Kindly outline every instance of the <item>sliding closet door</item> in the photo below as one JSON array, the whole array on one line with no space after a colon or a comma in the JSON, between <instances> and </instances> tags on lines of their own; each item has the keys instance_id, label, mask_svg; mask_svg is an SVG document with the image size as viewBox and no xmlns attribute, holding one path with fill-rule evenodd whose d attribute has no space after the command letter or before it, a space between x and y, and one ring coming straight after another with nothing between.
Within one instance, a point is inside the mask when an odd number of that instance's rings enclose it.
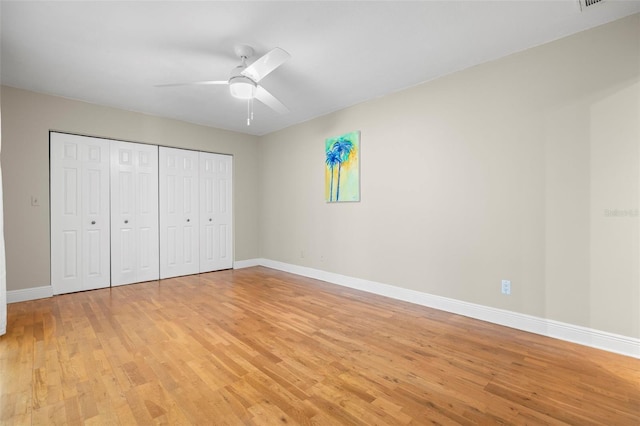
<instances>
[{"instance_id":1,"label":"sliding closet door","mask_svg":"<svg viewBox=\"0 0 640 426\"><path fill-rule=\"evenodd\" d=\"M51 132L50 143L51 246L51 280L54 294L61 294L110 286L109 249L110 229L109 216L109 141L98 139Z\"/></svg>"},{"instance_id":2,"label":"sliding closet door","mask_svg":"<svg viewBox=\"0 0 640 426\"><path fill-rule=\"evenodd\" d=\"M205 272L233 268L232 227L232 156L200 152L200 163L200 272Z\"/></svg>"},{"instance_id":3,"label":"sliding closet door","mask_svg":"<svg viewBox=\"0 0 640 426\"><path fill-rule=\"evenodd\" d=\"M115 141L111 141L111 282L112 286L155 280L159 279L158 181L158 146Z\"/></svg>"},{"instance_id":4,"label":"sliding closet door","mask_svg":"<svg viewBox=\"0 0 640 426\"><path fill-rule=\"evenodd\" d=\"M160 215L160 278L166 278L184 275L195 274L199 272L199 233L198 190L198 152L179 149L159 147L159 165L160 189L159 193Z\"/></svg>"}]
</instances>

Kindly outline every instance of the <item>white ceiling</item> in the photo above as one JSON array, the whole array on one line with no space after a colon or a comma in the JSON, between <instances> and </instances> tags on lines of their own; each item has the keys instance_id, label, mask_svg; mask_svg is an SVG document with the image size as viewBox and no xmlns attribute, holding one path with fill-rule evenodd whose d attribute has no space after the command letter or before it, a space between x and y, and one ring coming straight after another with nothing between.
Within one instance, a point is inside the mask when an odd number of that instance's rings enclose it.
<instances>
[{"instance_id":1,"label":"white ceiling","mask_svg":"<svg viewBox=\"0 0 640 426\"><path fill-rule=\"evenodd\" d=\"M557 39L640 11L640 1L605 1L582 12L577 0L541 1L417 1L409 2L321 1L274 2L160 1L119 2L112 1L60 2L2 1L0 5L1 23L0 82L5 85L257 135L261 135L478 64ZM290 113L282 116L256 102L254 123L246 127L246 103L231 97L226 86L153 87L158 84L204 80L227 80L230 70L239 63L232 50L238 43L255 47L257 57L277 46L289 52L292 58L262 81L263 86L290 108Z\"/></svg>"}]
</instances>

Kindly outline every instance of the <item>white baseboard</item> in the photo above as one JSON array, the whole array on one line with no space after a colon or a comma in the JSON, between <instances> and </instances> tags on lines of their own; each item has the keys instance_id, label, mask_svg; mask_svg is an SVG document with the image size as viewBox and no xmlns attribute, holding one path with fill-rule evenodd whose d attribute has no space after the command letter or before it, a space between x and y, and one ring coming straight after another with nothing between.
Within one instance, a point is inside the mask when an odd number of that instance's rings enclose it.
<instances>
[{"instance_id":1,"label":"white baseboard","mask_svg":"<svg viewBox=\"0 0 640 426\"><path fill-rule=\"evenodd\" d=\"M53 295L53 291L51 285L46 286L17 290L7 291L7 303L14 303L45 298L52 297Z\"/></svg>"},{"instance_id":2,"label":"white baseboard","mask_svg":"<svg viewBox=\"0 0 640 426\"><path fill-rule=\"evenodd\" d=\"M235 269L239 269L257 266L261 265L257 262L261 259L250 259L248 260L235 261L233 267Z\"/></svg>"},{"instance_id":3,"label":"white baseboard","mask_svg":"<svg viewBox=\"0 0 640 426\"><path fill-rule=\"evenodd\" d=\"M490 307L402 288L367 280L346 276L311 268L260 258L249 261L242 261L250 265L258 265L324 281L335 284L396 299L501 325L586 346L592 347L640 359L640 339L615 334L580 326Z\"/></svg>"}]
</instances>

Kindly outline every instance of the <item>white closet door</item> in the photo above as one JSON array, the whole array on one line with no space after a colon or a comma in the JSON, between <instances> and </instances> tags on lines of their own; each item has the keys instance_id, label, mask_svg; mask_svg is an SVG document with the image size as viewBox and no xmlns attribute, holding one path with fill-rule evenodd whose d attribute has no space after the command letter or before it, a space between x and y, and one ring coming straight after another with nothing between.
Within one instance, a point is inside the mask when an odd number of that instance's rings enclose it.
<instances>
[{"instance_id":1,"label":"white closet door","mask_svg":"<svg viewBox=\"0 0 640 426\"><path fill-rule=\"evenodd\" d=\"M159 279L158 183L158 146L115 141L111 141L111 282L112 286L155 280Z\"/></svg>"},{"instance_id":2,"label":"white closet door","mask_svg":"<svg viewBox=\"0 0 640 426\"><path fill-rule=\"evenodd\" d=\"M206 272L232 268L233 259L232 230L232 156L200 152L199 156L200 164L200 272Z\"/></svg>"},{"instance_id":3,"label":"white closet door","mask_svg":"<svg viewBox=\"0 0 640 426\"><path fill-rule=\"evenodd\" d=\"M199 273L199 265L198 175L198 152L179 149L159 147L160 206L160 277L164 278Z\"/></svg>"},{"instance_id":4,"label":"white closet door","mask_svg":"<svg viewBox=\"0 0 640 426\"><path fill-rule=\"evenodd\" d=\"M61 294L110 286L109 219L109 142L101 139L56 133L51 133L50 144L51 244L51 280L54 294Z\"/></svg>"}]
</instances>

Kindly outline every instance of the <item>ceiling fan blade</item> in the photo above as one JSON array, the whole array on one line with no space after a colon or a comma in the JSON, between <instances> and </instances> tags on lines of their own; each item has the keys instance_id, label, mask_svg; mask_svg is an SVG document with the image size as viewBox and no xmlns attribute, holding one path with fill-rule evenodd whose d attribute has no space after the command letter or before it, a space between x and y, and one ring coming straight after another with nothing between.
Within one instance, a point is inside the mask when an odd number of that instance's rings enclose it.
<instances>
[{"instance_id":1,"label":"ceiling fan blade","mask_svg":"<svg viewBox=\"0 0 640 426\"><path fill-rule=\"evenodd\" d=\"M255 61L241 72L244 76L248 77L257 82L259 81L290 58L290 54L280 48L275 48Z\"/></svg>"},{"instance_id":2,"label":"ceiling fan blade","mask_svg":"<svg viewBox=\"0 0 640 426\"><path fill-rule=\"evenodd\" d=\"M257 86L255 94L255 98L272 109L281 114L285 114L290 112L290 110L270 93L265 89L261 86Z\"/></svg>"},{"instance_id":3,"label":"ceiling fan blade","mask_svg":"<svg viewBox=\"0 0 640 426\"><path fill-rule=\"evenodd\" d=\"M225 81L202 81L192 82L182 83L162 84L156 85L153 87L173 87L180 86L201 85L227 85L229 81L223 80Z\"/></svg>"}]
</instances>

